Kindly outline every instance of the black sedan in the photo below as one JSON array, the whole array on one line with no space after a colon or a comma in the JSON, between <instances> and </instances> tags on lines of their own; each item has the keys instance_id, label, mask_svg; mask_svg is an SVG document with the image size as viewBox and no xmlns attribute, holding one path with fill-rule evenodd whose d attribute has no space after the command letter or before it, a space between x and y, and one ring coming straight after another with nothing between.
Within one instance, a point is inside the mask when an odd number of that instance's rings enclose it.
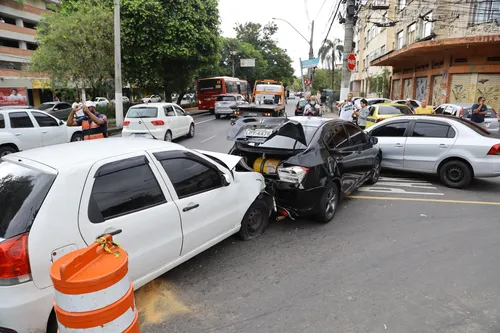
<instances>
[{"instance_id":1,"label":"black sedan","mask_svg":"<svg viewBox=\"0 0 500 333\"><path fill-rule=\"evenodd\" d=\"M304 110L306 103L307 105L307 100L304 98L300 98L298 102L297 103L295 110L295 116L299 116L303 115Z\"/></svg>"},{"instance_id":2,"label":"black sedan","mask_svg":"<svg viewBox=\"0 0 500 333\"><path fill-rule=\"evenodd\" d=\"M293 117L289 118L247 118L238 120L228 133L228 139L236 142L229 153L244 157L238 168L262 173L266 179L267 191L274 196L279 210L284 216L294 217L315 215L320 222L327 223L333 219L340 200L367 182L372 184L378 182L381 166L381 152L377 145L377 138L369 136L354 124L338 119L329 119L314 117Z\"/></svg>"}]
</instances>

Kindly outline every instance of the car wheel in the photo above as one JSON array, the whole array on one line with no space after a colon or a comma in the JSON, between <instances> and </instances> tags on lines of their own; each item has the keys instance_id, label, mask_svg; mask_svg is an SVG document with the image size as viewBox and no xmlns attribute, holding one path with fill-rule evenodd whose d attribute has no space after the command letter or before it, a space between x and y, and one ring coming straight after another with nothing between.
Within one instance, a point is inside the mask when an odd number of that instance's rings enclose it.
<instances>
[{"instance_id":1,"label":"car wheel","mask_svg":"<svg viewBox=\"0 0 500 333\"><path fill-rule=\"evenodd\" d=\"M74 133L71 139L71 142L83 141L84 139L83 133Z\"/></svg>"},{"instance_id":2,"label":"car wheel","mask_svg":"<svg viewBox=\"0 0 500 333\"><path fill-rule=\"evenodd\" d=\"M221 115L219 114L215 114L215 118L218 119L222 118L221 117Z\"/></svg>"},{"instance_id":3,"label":"car wheel","mask_svg":"<svg viewBox=\"0 0 500 333\"><path fill-rule=\"evenodd\" d=\"M168 142L172 142L172 133L168 130L165 135L164 140L164 141Z\"/></svg>"},{"instance_id":4,"label":"car wheel","mask_svg":"<svg viewBox=\"0 0 500 333\"><path fill-rule=\"evenodd\" d=\"M374 162L374 163L371 176L370 177L366 183L372 185L378 182L380 176L381 168L381 162L380 157L377 156Z\"/></svg>"},{"instance_id":5,"label":"car wheel","mask_svg":"<svg viewBox=\"0 0 500 333\"><path fill-rule=\"evenodd\" d=\"M190 126L189 132L187 136L190 138L193 138L195 134L195 127L193 123Z\"/></svg>"},{"instance_id":6,"label":"car wheel","mask_svg":"<svg viewBox=\"0 0 500 333\"><path fill-rule=\"evenodd\" d=\"M18 152L17 151L14 147L10 146L3 146L1 147L0 148L0 157L1 157L14 153Z\"/></svg>"},{"instance_id":7,"label":"car wheel","mask_svg":"<svg viewBox=\"0 0 500 333\"><path fill-rule=\"evenodd\" d=\"M439 172L439 176L442 183L449 187L454 188L462 188L468 185L472 180L472 171L469 166L465 163L461 161L457 160L447 161L440 169Z\"/></svg>"},{"instance_id":8,"label":"car wheel","mask_svg":"<svg viewBox=\"0 0 500 333\"><path fill-rule=\"evenodd\" d=\"M320 207L321 211L320 211L318 216L318 220L323 223L329 223L333 218L336 212L338 206L339 200L339 190L336 183L332 182L331 184L327 186L325 190L323 195L320 200Z\"/></svg>"},{"instance_id":9,"label":"car wheel","mask_svg":"<svg viewBox=\"0 0 500 333\"><path fill-rule=\"evenodd\" d=\"M54 311L52 311L52 312L50 315L47 326L47 333L57 333L58 331L58 324L56 316Z\"/></svg>"},{"instance_id":10,"label":"car wheel","mask_svg":"<svg viewBox=\"0 0 500 333\"><path fill-rule=\"evenodd\" d=\"M263 234L269 223L269 211L267 207L264 202L260 200L254 201L245 214L241 223L241 228L238 234L241 239L246 241L257 237Z\"/></svg>"}]
</instances>

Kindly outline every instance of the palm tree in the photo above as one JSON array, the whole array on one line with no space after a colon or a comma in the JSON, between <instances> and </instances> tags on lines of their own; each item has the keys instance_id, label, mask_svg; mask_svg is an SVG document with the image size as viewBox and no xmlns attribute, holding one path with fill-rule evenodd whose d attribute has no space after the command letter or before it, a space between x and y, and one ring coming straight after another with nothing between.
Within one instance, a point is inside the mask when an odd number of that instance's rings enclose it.
<instances>
[{"instance_id":1,"label":"palm tree","mask_svg":"<svg viewBox=\"0 0 500 333\"><path fill-rule=\"evenodd\" d=\"M332 65L332 89L334 89L335 75L335 70L336 58L340 62L342 59L343 49L342 40L336 38L332 40L326 40L322 46L319 50L319 56L322 62L326 62L330 69L330 62Z\"/></svg>"}]
</instances>

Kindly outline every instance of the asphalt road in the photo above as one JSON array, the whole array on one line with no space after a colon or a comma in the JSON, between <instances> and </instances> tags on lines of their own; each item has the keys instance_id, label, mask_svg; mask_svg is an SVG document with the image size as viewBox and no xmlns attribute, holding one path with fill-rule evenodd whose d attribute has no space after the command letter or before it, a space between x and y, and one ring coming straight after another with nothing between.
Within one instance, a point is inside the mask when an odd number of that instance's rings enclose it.
<instances>
[{"instance_id":1,"label":"asphalt road","mask_svg":"<svg viewBox=\"0 0 500 333\"><path fill-rule=\"evenodd\" d=\"M230 238L165 274L136 292L136 299L141 315L143 333L177 332L311 332L439 332L443 333L478 332L500 332L500 217L500 179L478 179L466 190L454 190L444 187L434 178L424 178L417 175L383 173L383 178L374 186L362 188L342 203L333 221L325 226L308 220L273 222L265 234L256 240L245 242ZM195 116L196 132L195 138L177 141L188 147L227 152L232 144L225 139L229 120L216 120L210 115ZM293 100L287 110L293 113Z\"/></svg>"}]
</instances>

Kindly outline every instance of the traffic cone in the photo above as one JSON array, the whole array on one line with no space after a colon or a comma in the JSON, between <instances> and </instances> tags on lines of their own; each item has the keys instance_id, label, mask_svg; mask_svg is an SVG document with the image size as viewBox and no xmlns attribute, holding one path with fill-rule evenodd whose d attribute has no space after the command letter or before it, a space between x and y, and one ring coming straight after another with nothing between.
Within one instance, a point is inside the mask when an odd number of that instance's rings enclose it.
<instances>
[{"instance_id":1,"label":"traffic cone","mask_svg":"<svg viewBox=\"0 0 500 333\"><path fill-rule=\"evenodd\" d=\"M110 234L98 238L91 246L70 253L62 257L53 263L50 272L55 290L54 308L58 323L60 333L91 333L140 333L137 309L135 305L133 285L128 276L128 254L114 242Z\"/></svg>"}]
</instances>

